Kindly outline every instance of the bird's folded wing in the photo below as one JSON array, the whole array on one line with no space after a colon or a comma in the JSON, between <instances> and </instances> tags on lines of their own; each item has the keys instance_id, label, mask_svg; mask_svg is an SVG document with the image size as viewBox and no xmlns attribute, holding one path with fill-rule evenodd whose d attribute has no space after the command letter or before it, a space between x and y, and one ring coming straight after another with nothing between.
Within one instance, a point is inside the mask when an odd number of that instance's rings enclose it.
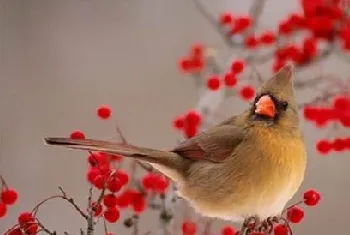
<instances>
[{"instance_id":1,"label":"bird's folded wing","mask_svg":"<svg viewBox=\"0 0 350 235\"><path fill-rule=\"evenodd\" d=\"M241 143L244 138L244 132L242 128L234 125L224 125L226 124L216 126L205 132L200 133L192 138L188 139L181 143L174 149L172 151L184 157L189 158L195 160L205 160L213 162L221 162L232 154L235 148Z\"/></svg>"}]
</instances>

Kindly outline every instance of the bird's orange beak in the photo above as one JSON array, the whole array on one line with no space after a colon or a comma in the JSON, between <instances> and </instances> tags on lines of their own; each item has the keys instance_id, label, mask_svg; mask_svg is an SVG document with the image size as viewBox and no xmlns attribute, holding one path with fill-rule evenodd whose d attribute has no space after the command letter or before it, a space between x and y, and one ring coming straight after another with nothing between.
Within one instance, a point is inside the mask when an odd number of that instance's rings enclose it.
<instances>
[{"instance_id":1,"label":"bird's orange beak","mask_svg":"<svg viewBox=\"0 0 350 235\"><path fill-rule=\"evenodd\" d=\"M273 101L269 95L265 95L261 97L255 105L256 106L255 113L261 115L273 118L275 117L276 113L275 105Z\"/></svg>"}]
</instances>

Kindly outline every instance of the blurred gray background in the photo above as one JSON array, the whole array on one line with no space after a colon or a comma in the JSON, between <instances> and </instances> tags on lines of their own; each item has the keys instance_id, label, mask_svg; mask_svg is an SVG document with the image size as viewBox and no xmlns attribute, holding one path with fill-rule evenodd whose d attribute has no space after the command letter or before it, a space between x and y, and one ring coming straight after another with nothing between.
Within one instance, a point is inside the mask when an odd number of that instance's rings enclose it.
<instances>
[{"instance_id":1,"label":"blurred gray background","mask_svg":"<svg viewBox=\"0 0 350 235\"><path fill-rule=\"evenodd\" d=\"M74 129L81 129L91 138L110 138L115 134L114 127L116 122L121 126L128 140L134 144L160 148L166 148L174 145L179 136L172 128L171 121L175 116L196 105L197 99L193 82L189 77L182 76L177 69L177 60L186 53L192 43L199 42L219 48L224 54L226 48L216 31L196 9L191 0L132 0L98 1L84 0L76 1L62 0L58 1L36 0L1 0L1 55L0 100L0 170L10 185L18 189L20 196L18 204L9 209L8 216L0 221L0 234L16 222L17 215L22 211L31 209L41 199L58 193L57 186L61 186L82 205L86 203L87 187L85 176L87 167L85 153L44 146L42 139L47 136L66 136ZM326 131L319 131L309 124L303 124L308 145L309 158L306 179L294 201L298 200L304 189L315 187L322 193L322 200L318 208L306 208L306 218L301 224L294 226L295 234L345 234L350 221L347 213L350 209L349 156L337 154L322 158L314 152L314 141L325 135ZM38 214L45 224L61 233L65 230L77 235L80 227L86 228L84 222L74 210L61 201L47 203ZM267 27L272 27L286 14L298 8L298 1L268 0L261 22ZM247 0L202 0L204 4L216 15L225 10L231 10L235 13L243 13L247 11L251 2ZM325 71L345 77L349 74L348 66L333 59L322 65ZM101 104L109 104L113 109L113 121L99 121L94 110ZM226 115L239 113L246 105L241 102L230 100L219 111ZM158 218L147 212L142 218L141 226L144 233L158 226ZM110 230L118 235L132 233L119 225L111 225ZM265 77L270 75L269 68L262 68ZM219 229L222 222L218 221L215 232Z\"/></svg>"}]
</instances>

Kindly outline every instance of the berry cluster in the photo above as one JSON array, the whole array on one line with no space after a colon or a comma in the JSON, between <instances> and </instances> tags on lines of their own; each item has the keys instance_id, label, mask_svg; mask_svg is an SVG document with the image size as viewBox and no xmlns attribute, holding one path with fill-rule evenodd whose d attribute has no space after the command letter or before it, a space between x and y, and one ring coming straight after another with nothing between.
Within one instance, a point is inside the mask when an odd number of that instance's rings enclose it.
<instances>
[{"instance_id":1,"label":"berry cluster","mask_svg":"<svg viewBox=\"0 0 350 235\"><path fill-rule=\"evenodd\" d=\"M1 191L0 198L0 219L6 216L7 212L9 206L13 206L17 202L18 198L18 194L16 190L12 188L9 188L2 176L0 175L0 186Z\"/></svg>"},{"instance_id":2,"label":"berry cluster","mask_svg":"<svg viewBox=\"0 0 350 235\"><path fill-rule=\"evenodd\" d=\"M7 234L10 235L34 235L38 233L39 227L38 223L35 218L31 212L22 212L18 217L18 225L14 228L10 230Z\"/></svg>"},{"instance_id":3,"label":"berry cluster","mask_svg":"<svg viewBox=\"0 0 350 235\"><path fill-rule=\"evenodd\" d=\"M180 70L185 73L189 73L193 74L201 72L205 67L205 54L204 56L205 49L203 45L201 44L195 44L191 47L189 55L180 59L180 61L178 62Z\"/></svg>"},{"instance_id":4,"label":"berry cluster","mask_svg":"<svg viewBox=\"0 0 350 235\"><path fill-rule=\"evenodd\" d=\"M334 98L333 103L328 107L320 107L308 106L304 108L304 117L307 121L315 123L317 127L323 127L330 123L334 123L342 126L347 128L350 127L350 96L345 95L343 96L339 96ZM320 139L316 144L316 148L319 153L323 154L327 154L332 151L339 152L350 150L350 136L341 138L339 137L332 139L334 140Z\"/></svg>"},{"instance_id":5,"label":"berry cluster","mask_svg":"<svg viewBox=\"0 0 350 235\"><path fill-rule=\"evenodd\" d=\"M186 138L190 138L194 136L198 133L202 120L201 114L194 110L189 110L188 112L181 116L176 117L173 122L173 126L178 130L183 131L184 135Z\"/></svg>"}]
</instances>

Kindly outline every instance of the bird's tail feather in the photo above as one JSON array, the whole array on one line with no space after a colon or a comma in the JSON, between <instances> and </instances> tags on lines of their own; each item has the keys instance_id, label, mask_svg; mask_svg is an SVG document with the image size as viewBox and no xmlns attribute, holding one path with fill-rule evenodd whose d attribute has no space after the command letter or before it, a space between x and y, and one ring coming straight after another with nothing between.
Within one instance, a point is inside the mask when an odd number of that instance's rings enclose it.
<instances>
[{"instance_id":1,"label":"bird's tail feather","mask_svg":"<svg viewBox=\"0 0 350 235\"><path fill-rule=\"evenodd\" d=\"M76 139L56 137L50 137L44 139L46 144L50 145L54 145L61 146L73 149L77 149L91 151L99 151L114 155L121 155L126 157L130 157L150 163L160 164L161 165L178 170L182 169L181 168L181 157L176 154L172 152L165 151L135 146L128 144L120 143L116 143L108 141L97 140L89 139Z\"/></svg>"}]
</instances>

